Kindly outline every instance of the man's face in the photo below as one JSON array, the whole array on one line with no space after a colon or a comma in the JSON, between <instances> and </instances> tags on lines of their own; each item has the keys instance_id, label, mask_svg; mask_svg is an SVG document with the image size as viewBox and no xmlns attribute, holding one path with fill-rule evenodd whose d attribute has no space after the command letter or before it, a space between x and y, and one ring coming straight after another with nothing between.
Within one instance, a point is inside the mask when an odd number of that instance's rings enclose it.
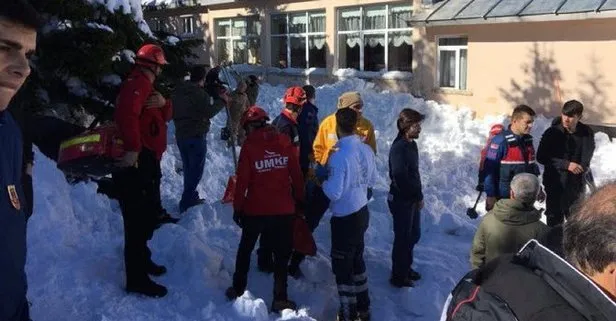
<instances>
[{"instance_id":1,"label":"man's face","mask_svg":"<svg viewBox=\"0 0 616 321\"><path fill-rule=\"evenodd\" d=\"M36 44L36 31L1 17L0 18L0 111L6 109L10 101L22 85L30 73L30 68L28 58L34 52Z\"/></svg>"},{"instance_id":2,"label":"man's face","mask_svg":"<svg viewBox=\"0 0 616 321\"><path fill-rule=\"evenodd\" d=\"M408 130L405 135L407 139L418 139L421 131L421 122L417 122L410 126Z\"/></svg>"},{"instance_id":3,"label":"man's face","mask_svg":"<svg viewBox=\"0 0 616 321\"><path fill-rule=\"evenodd\" d=\"M563 127L567 130L571 132L574 132L579 121L581 117L581 115L568 116L562 113L561 118Z\"/></svg>"},{"instance_id":4,"label":"man's face","mask_svg":"<svg viewBox=\"0 0 616 321\"><path fill-rule=\"evenodd\" d=\"M534 117L528 114L524 113L516 119L512 119L511 130L516 134L521 135L526 134L530 134L534 121Z\"/></svg>"},{"instance_id":5,"label":"man's face","mask_svg":"<svg viewBox=\"0 0 616 321\"><path fill-rule=\"evenodd\" d=\"M363 106L363 101L362 103L356 104L349 107L350 108L355 111L360 115L362 114Z\"/></svg>"}]
</instances>

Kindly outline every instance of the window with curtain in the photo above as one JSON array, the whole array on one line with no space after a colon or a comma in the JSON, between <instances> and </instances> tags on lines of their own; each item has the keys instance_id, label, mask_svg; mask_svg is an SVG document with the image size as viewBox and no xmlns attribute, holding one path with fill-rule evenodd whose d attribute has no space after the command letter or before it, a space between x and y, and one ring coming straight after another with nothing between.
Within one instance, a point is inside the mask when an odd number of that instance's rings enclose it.
<instances>
[{"instance_id":1,"label":"window with curtain","mask_svg":"<svg viewBox=\"0 0 616 321\"><path fill-rule=\"evenodd\" d=\"M272 14L271 19L272 30L271 39L272 65L281 68L310 68L314 67L319 68L326 68L327 46L325 32L325 11L309 11L307 12L298 12L282 14Z\"/></svg>"},{"instance_id":2,"label":"window with curtain","mask_svg":"<svg viewBox=\"0 0 616 321\"><path fill-rule=\"evenodd\" d=\"M182 19L182 34L185 35L192 35L194 32L194 18L191 16L187 16L185 17L181 17Z\"/></svg>"},{"instance_id":3,"label":"window with curtain","mask_svg":"<svg viewBox=\"0 0 616 321\"><path fill-rule=\"evenodd\" d=\"M385 5L364 6L338 9L338 45L337 56L339 68L352 68L364 71L411 71L412 61L412 28L408 25L412 14L412 6L407 4L389 4Z\"/></svg>"},{"instance_id":4,"label":"window with curtain","mask_svg":"<svg viewBox=\"0 0 616 321\"><path fill-rule=\"evenodd\" d=\"M465 37L456 37L454 38L439 38L438 43L438 83L440 88L451 88L461 90L467 90L467 65L468 39Z\"/></svg>"},{"instance_id":5,"label":"window with curtain","mask_svg":"<svg viewBox=\"0 0 616 321\"><path fill-rule=\"evenodd\" d=\"M230 18L215 20L215 41L218 63L228 62L239 63L257 64L261 63L259 51L260 46L261 24L258 16L252 17Z\"/></svg>"}]
</instances>

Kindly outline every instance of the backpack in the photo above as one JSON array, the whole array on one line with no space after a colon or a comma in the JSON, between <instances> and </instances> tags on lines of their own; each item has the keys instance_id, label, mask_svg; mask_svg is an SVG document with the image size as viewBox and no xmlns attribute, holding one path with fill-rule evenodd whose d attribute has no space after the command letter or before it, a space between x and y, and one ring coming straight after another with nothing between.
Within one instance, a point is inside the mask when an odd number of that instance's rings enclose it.
<instances>
[{"instance_id":1,"label":"backpack","mask_svg":"<svg viewBox=\"0 0 616 321\"><path fill-rule=\"evenodd\" d=\"M451 293L444 308L440 321L518 321L518 319L505 301L496 295L483 290L482 286L476 283L478 278L479 270L473 270L464 276Z\"/></svg>"},{"instance_id":2,"label":"backpack","mask_svg":"<svg viewBox=\"0 0 616 321\"><path fill-rule=\"evenodd\" d=\"M480 153L480 156L478 172L478 184L476 189L481 192L482 190L483 192L485 175L484 164L488 149L492 139L497 135L504 131L505 127L501 124L493 124L490 129L488 138L485 144Z\"/></svg>"}]
</instances>

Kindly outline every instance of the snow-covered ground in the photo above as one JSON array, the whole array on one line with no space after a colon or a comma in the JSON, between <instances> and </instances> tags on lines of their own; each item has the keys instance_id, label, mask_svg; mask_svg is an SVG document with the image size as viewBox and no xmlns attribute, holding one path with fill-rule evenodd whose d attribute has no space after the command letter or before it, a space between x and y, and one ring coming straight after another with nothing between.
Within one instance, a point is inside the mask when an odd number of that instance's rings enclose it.
<instances>
[{"instance_id":1,"label":"snow-covered ground","mask_svg":"<svg viewBox=\"0 0 616 321\"><path fill-rule=\"evenodd\" d=\"M300 280L289 279L289 295L301 308L298 313L267 314L272 297L272 277L258 272L253 261L247 293L235 302L227 302L223 293L231 282L240 230L234 225L230 206L220 204L220 199L233 166L230 153L217 137L226 117L222 113L214 119L208 139L208 153L205 173L199 189L209 204L190 209L177 225L167 225L158 230L150 243L155 261L168 267L169 272L156 280L170 288L166 298L154 299L124 294L122 221L117 202L97 193L95 184L68 185L53 163L37 152L35 171L35 213L28 225L29 248L27 268L32 314L35 321L58 320L103 321L174 320L334 320L337 307L337 295L329 258L330 230L327 215L316 232L318 256L307 260L302 267L307 278ZM476 169L479 152L491 124L502 121L502 116L473 121L471 112L417 99L405 94L374 91L369 83L353 79L317 88L317 102L321 119L334 111L337 96L348 90L361 90L365 103L365 115L372 120L377 131L379 177L374 199L370 203L370 227L366 235L366 257L374 320L407 320L436 321L448 292L469 267L468 258L472 237L478 222L466 218L465 211L475 200ZM395 119L403 107L412 107L427 115L419 143L421 168L426 205L422 213L422 238L416 249L416 269L424 276L413 289L394 289L389 285L390 255L393 237L392 222L386 203L388 187L387 160L389 147L396 134ZM168 150L163 159L162 201L170 212L177 213L183 178L176 172L181 164L170 126ZM610 143L605 135L597 134L597 149L592 165L598 183L616 178L616 143ZM280 111L284 87L264 84L257 103L274 116ZM537 140L550 121L539 116L533 132Z\"/></svg>"}]
</instances>

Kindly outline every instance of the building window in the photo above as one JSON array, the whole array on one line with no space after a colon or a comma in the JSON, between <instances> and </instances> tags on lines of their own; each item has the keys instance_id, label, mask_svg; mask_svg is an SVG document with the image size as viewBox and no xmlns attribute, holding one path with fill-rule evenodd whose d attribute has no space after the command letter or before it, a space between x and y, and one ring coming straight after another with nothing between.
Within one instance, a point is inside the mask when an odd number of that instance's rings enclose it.
<instances>
[{"instance_id":1,"label":"building window","mask_svg":"<svg viewBox=\"0 0 616 321\"><path fill-rule=\"evenodd\" d=\"M261 23L259 19L256 15L255 17L233 18L216 20L216 45L218 57L218 63L226 62L256 64L260 63L260 58L259 51L260 45Z\"/></svg>"},{"instance_id":2,"label":"building window","mask_svg":"<svg viewBox=\"0 0 616 321\"><path fill-rule=\"evenodd\" d=\"M440 88L451 88L461 90L467 90L467 65L468 41L466 37L450 37L446 38L438 38L438 83Z\"/></svg>"},{"instance_id":3,"label":"building window","mask_svg":"<svg viewBox=\"0 0 616 321\"><path fill-rule=\"evenodd\" d=\"M408 26L412 13L412 7L408 5L380 5L376 6L366 6L338 9L338 58L339 68L352 68L364 71L386 71L390 70L407 71L412 71L412 28Z\"/></svg>"},{"instance_id":4,"label":"building window","mask_svg":"<svg viewBox=\"0 0 616 321\"><path fill-rule=\"evenodd\" d=\"M308 12L281 14L271 15L272 30L271 39L272 65L281 68L310 68L314 67L319 68L326 68L326 58L328 53L325 34L325 11L316 11L312 12Z\"/></svg>"},{"instance_id":5,"label":"building window","mask_svg":"<svg viewBox=\"0 0 616 321\"><path fill-rule=\"evenodd\" d=\"M181 17L182 21L182 34L185 35L193 35L194 31L194 17L192 16L183 16L185 17Z\"/></svg>"}]
</instances>

